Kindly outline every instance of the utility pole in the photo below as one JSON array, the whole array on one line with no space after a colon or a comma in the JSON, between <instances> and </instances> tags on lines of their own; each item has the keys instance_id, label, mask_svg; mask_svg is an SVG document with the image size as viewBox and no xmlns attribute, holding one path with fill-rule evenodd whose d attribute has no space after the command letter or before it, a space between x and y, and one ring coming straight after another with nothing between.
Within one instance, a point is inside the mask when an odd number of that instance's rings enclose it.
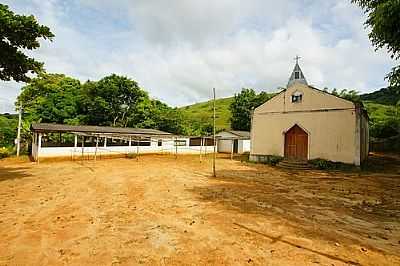
<instances>
[{"instance_id":1,"label":"utility pole","mask_svg":"<svg viewBox=\"0 0 400 266\"><path fill-rule=\"evenodd\" d=\"M215 123L216 116L215 109L215 97L216 99L215 92L215 88L213 88L213 143L214 147L213 158L213 177L216 177L216 171L215 167L216 159L216 143L215 132L216 134Z\"/></svg>"},{"instance_id":2,"label":"utility pole","mask_svg":"<svg viewBox=\"0 0 400 266\"><path fill-rule=\"evenodd\" d=\"M17 138L16 142L17 146L17 157L19 157L20 153L20 138L21 132L22 116L22 106L20 106L19 111L18 129L17 134Z\"/></svg>"}]
</instances>

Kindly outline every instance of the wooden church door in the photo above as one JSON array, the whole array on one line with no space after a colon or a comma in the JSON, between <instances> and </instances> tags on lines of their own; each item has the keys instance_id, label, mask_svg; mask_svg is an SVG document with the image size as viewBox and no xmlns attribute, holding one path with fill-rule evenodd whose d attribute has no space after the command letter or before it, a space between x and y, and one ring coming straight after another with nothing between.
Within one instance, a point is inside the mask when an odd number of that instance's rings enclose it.
<instances>
[{"instance_id":1,"label":"wooden church door","mask_svg":"<svg viewBox=\"0 0 400 266\"><path fill-rule=\"evenodd\" d=\"M294 125L290 130L286 132L285 137L285 146L284 148L285 158L292 160L297 160L306 161L308 158L308 134L302 129L297 125Z\"/></svg>"}]
</instances>

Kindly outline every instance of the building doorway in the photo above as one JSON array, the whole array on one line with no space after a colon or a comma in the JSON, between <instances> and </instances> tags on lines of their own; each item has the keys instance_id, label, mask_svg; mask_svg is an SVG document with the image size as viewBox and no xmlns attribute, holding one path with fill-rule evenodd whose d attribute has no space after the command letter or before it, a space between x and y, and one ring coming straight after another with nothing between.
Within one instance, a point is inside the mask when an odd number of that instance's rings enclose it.
<instances>
[{"instance_id":1,"label":"building doorway","mask_svg":"<svg viewBox=\"0 0 400 266\"><path fill-rule=\"evenodd\" d=\"M236 138L233 143L233 153L238 153L238 141Z\"/></svg>"},{"instance_id":2,"label":"building doorway","mask_svg":"<svg viewBox=\"0 0 400 266\"><path fill-rule=\"evenodd\" d=\"M285 158L289 160L302 161L307 161L308 159L308 134L301 128L297 125L295 125L285 133L285 143L284 152Z\"/></svg>"}]
</instances>

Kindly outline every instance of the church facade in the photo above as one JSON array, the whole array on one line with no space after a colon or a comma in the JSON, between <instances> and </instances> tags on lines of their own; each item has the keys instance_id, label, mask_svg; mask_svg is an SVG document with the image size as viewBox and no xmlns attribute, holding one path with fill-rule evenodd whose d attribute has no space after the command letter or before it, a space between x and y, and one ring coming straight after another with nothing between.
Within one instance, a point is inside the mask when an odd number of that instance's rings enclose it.
<instances>
[{"instance_id":1,"label":"church facade","mask_svg":"<svg viewBox=\"0 0 400 266\"><path fill-rule=\"evenodd\" d=\"M369 133L368 128L368 115L362 105L333 95L308 85L300 67L297 62L288 83L287 88L254 110L252 117L251 130L251 144L250 161L264 161L271 155L283 156L286 160L305 161L319 158L331 161L360 165L368 156Z\"/></svg>"}]
</instances>

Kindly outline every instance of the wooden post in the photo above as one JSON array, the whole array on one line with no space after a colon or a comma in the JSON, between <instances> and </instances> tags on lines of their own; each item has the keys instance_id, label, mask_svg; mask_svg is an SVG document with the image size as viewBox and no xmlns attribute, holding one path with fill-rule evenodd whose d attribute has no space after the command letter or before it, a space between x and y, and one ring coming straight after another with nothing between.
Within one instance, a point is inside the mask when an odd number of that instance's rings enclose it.
<instances>
[{"instance_id":1,"label":"wooden post","mask_svg":"<svg viewBox=\"0 0 400 266\"><path fill-rule=\"evenodd\" d=\"M37 157L37 163L39 164L40 151L41 149L42 135L43 134L39 133L38 142Z\"/></svg>"},{"instance_id":2,"label":"wooden post","mask_svg":"<svg viewBox=\"0 0 400 266\"><path fill-rule=\"evenodd\" d=\"M72 160L73 162L75 158L75 154L77 147L77 142L78 144L77 136L78 135L74 134L74 148L72 154Z\"/></svg>"},{"instance_id":3,"label":"wooden post","mask_svg":"<svg viewBox=\"0 0 400 266\"><path fill-rule=\"evenodd\" d=\"M94 161L96 162L97 158L97 153L98 147L99 137L97 137L96 140L96 145L94 157Z\"/></svg>"},{"instance_id":4,"label":"wooden post","mask_svg":"<svg viewBox=\"0 0 400 266\"><path fill-rule=\"evenodd\" d=\"M214 148L213 153L213 177L216 177L216 148L215 135L216 131L215 126L216 115L215 110L215 88L213 88L213 144Z\"/></svg>"},{"instance_id":5,"label":"wooden post","mask_svg":"<svg viewBox=\"0 0 400 266\"><path fill-rule=\"evenodd\" d=\"M20 138L21 132L22 116L22 106L20 106L19 111L18 127L17 132L17 138L16 142L17 146L17 157L19 157L20 153L20 144L21 136Z\"/></svg>"},{"instance_id":6,"label":"wooden post","mask_svg":"<svg viewBox=\"0 0 400 266\"><path fill-rule=\"evenodd\" d=\"M233 155L234 145L234 141L232 138L231 143L231 161L233 159Z\"/></svg>"},{"instance_id":7,"label":"wooden post","mask_svg":"<svg viewBox=\"0 0 400 266\"><path fill-rule=\"evenodd\" d=\"M177 137L175 137L175 159L177 159L178 146L177 145Z\"/></svg>"},{"instance_id":8,"label":"wooden post","mask_svg":"<svg viewBox=\"0 0 400 266\"><path fill-rule=\"evenodd\" d=\"M200 142L200 162L202 162L202 151L203 141L203 137L201 137Z\"/></svg>"},{"instance_id":9,"label":"wooden post","mask_svg":"<svg viewBox=\"0 0 400 266\"><path fill-rule=\"evenodd\" d=\"M82 142L81 146L82 144L81 151L82 155L81 156L81 160L83 164L83 158L84 160L83 156L84 158L84 138L86 137L82 136Z\"/></svg>"},{"instance_id":10,"label":"wooden post","mask_svg":"<svg viewBox=\"0 0 400 266\"><path fill-rule=\"evenodd\" d=\"M140 140L138 137L137 142L137 156L136 157L138 162L139 158L139 150Z\"/></svg>"}]
</instances>

